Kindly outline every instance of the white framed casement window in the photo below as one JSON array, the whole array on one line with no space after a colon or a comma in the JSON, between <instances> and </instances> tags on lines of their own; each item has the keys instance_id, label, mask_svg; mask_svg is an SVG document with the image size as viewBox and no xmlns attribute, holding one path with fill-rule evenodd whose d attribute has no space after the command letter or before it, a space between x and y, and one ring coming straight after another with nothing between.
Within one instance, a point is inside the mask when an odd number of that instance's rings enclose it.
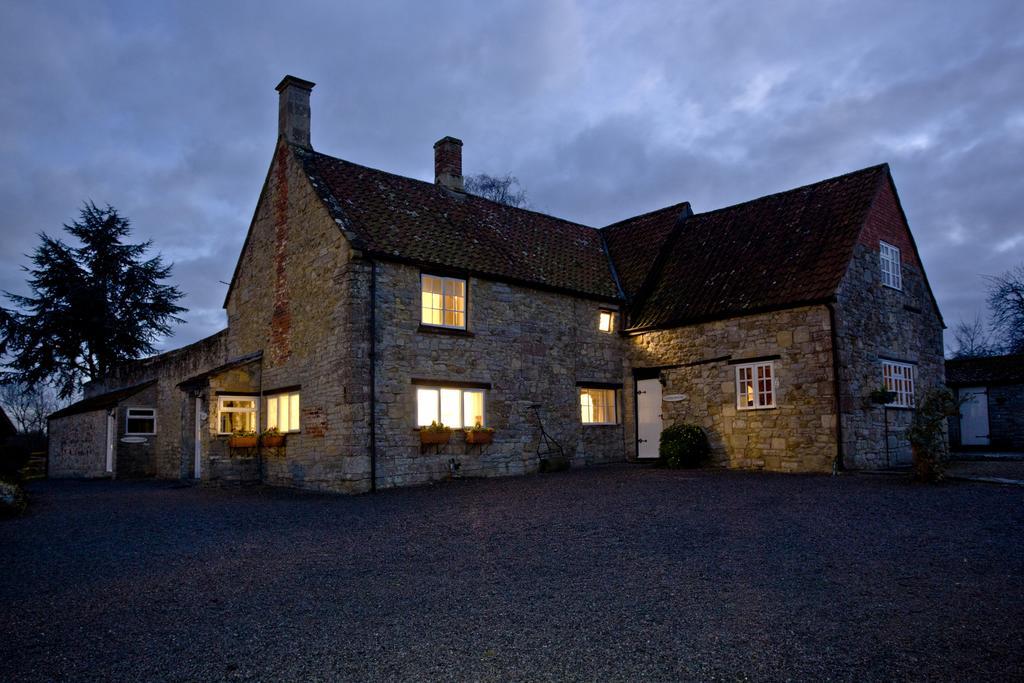
<instances>
[{"instance_id":1,"label":"white framed casement window","mask_svg":"<svg viewBox=\"0 0 1024 683\"><path fill-rule=\"evenodd\" d=\"M155 409L149 408L127 408L125 420L125 435L148 436L156 434L156 414Z\"/></svg>"},{"instance_id":2,"label":"white framed casement window","mask_svg":"<svg viewBox=\"0 0 1024 683\"><path fill-rule=\"evenodd\" d=\"M599 310L599 323L598 327L601 332L609 333L614 332L615 320L615 312L610 310Z\"/></svg>"},{"instance_id":3,"label":"white framed casement window","mask_svg":"<svg viewBox=\"0 0 1024 683\"><path fill-rule=\"evenodd\" d=\"M277 429L282 433L300 431L300 392L287 392L268 395L266 399L266 429Z\"/></svg>"},{"instance_id":4,"label":"white framed casement window","mask_svg":"<svg viewBox=\"0 0 1024 683\"><path fill-rule=\"evenodd\" d=\"M462 279L421 274L421 324L426 325L458 329L466 329L466 305L467 281Z\"/></svg>"},{"instance_id":5,"label":"white framed casement window","mask_svg":"<svg viewBox=\"0 0 1024 683\"><path fill-rule=\"evenodd\" d=\"M894 289L902 290L901 262L900 257L900 249L883 241L880 241L880 260L882 284Z\"/></svg>"},{"instance_id":6,"label":"white framed casement window","mask_svg":"<svg viewBox=\"0 0 1024 683\"><path fill-rule=\"evenodd\" d=\"M608 388L580 387L579 392L581 420L584 425L612 425L617 424L617 390Z\"/></svg>"},{"instance_id":7,"label":"white framed casement window","mask_svg":"<svg viewBox=\"0 0 1024 683\"><path fill-rule=\"evenodd\" d=\"M915 404L914 375L914 366L911 364L887 360L882 360L883 383L886 390L895 393L895 399L887 405L891 407L913 408Z\"/></svg>"},{"instance_id":8,"label":"white framed casement window","mask_svg":"<svg viewBox=\"0 0 1024 683\"><path fill-rule=\"evenodd\" d=\"M218 419L218 434L231 434L235 432L255 432L257 423L257 398L252 396L238 396L222 395L217 397Z\"/></svg>"},{"instance_id":9,"label":"white framed casement window","mask_svg":"<svg viewBox=\"0 0 1024 683\"><path fill-rule=\"evenodd\" d=\"M417 427L429 426L433 421L455 429L477 426L486 426L485 399L486 390L482 389L460 388L438 386L432 387L418 386L416 390L417 412Z\"/></svg>"},{"instance_id":10,"label":"white framed casement window","mask_svg":"<svg viewBox=\"0 0 1024 683\"><path fill-rule=\"evenodd\" d=\"M773 361L736 365L737 408L743 410L776 408L775 374Z\"/></svg>"}]
</instances>

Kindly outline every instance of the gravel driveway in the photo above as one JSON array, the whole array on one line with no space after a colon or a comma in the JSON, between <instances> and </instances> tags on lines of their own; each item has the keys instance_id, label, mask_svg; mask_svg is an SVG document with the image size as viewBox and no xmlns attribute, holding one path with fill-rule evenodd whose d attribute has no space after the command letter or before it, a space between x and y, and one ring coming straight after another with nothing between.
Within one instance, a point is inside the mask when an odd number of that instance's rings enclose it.
<instances>
[{"instance_id":1,"label":"gravel driveway","mask_svg":"<svg viewBox=\"0 0 1024 683\"><path fill-rule=\"evenodd\" d=\"M37 482L30 516L0 522L0 680L411 679L505 680L732 679L1018 679L1024 670L1024 488L967 483L924 486L887 476L796 476L713 471L677 472L618 466L540 476L459 482L358 497L334 497L268 489L216 490L150 482Z\"/></svg>"}]
</instances>

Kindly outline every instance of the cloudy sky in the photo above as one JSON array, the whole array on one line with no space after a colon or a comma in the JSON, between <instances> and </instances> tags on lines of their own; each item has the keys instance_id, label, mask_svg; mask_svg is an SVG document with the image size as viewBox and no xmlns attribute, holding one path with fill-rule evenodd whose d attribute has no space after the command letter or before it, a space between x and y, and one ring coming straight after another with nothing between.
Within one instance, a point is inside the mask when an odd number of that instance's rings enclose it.
<instances>
[{"instance_id":1,"label":"cloudy sky","mask_svg":"<svg viewBox=\"0 0 1024 683\"><path fill-rule=\"evenodd\" d=\"M576 3L571 1L458 3L320 2L59 2L7 0L0 6L0 237L3 243L0 289L24 293L23 255L33 249L40 231L56 233L86 199L113 204L175 265L174 281L186 292L187 321L163 347L188 343L224 326L221 303L271 156L276 134L276 84L286 72L314 81L312 145L320 151L400 174L432 181L432 142L446 134L464 139L464 171L518 175L535 208L596 226L686 199L700 212L888 161L948 325L983 310L984 274L997 274L1024 260L1024 2L912 2L881 1Z\"/></svg>"}]
</instances>

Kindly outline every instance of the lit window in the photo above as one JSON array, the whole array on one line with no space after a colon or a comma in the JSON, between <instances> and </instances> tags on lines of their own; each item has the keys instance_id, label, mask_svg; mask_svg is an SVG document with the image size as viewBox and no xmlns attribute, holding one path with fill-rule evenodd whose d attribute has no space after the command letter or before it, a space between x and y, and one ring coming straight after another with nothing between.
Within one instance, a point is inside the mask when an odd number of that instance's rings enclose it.
<instances>
[{"instance_id":1,"label":"lit window","mask_svg":"<svg viewBox=\"0 0 1024 683\"><path fill-rule=\"evenodd\" d=\"M617 424L616 405L616 390L610 389L580 387L579 392L582 423L586 425Z\"/></svg>"},{"instance_id":2,"label":"lit window","mask_svg":"<svg viewBox=\"0 0 1024 683\"><path fill-rule=\"evenodd\" d=\"M268 429L277 429L281 432L297 432L300 428L299 420L300 412L299 392L290 392L267 396L266 417Z\"/></svg>"},{"instance_id":3,"label":"lit window","mask_svg":"<svg viewBox=\"0 0 1024 683\"><path fill-rule=\"evenodd\" d=\"M472 427L478 425L485 426L484 397L484 389L467 389L436 387L429 388L419 387L417 391L417 426L429 426L433 421L454 428Z\"/></svg>"},{"instance_id":4,"label":"lit window","mask_svg":"<svg viewBox=\"0 0 1024 683\"><path fill-rule=\"evenodd\" d=\"M251 397L233 396L218 396L218 425L220 434L230 434L236 432L256 432L256 399Z\"/></svg>"},{"instance_id":5,"label":"lit window","mask_svg":"<svg viewBox=\"0 0 1024 683\"><path fill-rule=\"evenodd\" d=\"M421 297L422 309L421 320L422 324L436 326L465 329L466 325L466 280L443 277L423 274L421 278Z\"/></svg>"},{"instance_id":6,"label":"lit window","mask_svg":"<svg viewBox=\"0 0 1024 683\"><path fill-rule=\"evenodd\" d=\"M910 408L914 408L914 369L912 365L893 361L882 360L884 386L886 390L895 393L895 400L888 406Z\"/></svg>"},{"instance_id":7,"label":"lit window","mask_svg":"<svg viewBox=\"0 0 1024 683\"><path fill-rule=\"evenodd\" d=\"M599 312L599 331L609 333L614 331L614 312L605 310Z\"/></svg>"},{"instance_id":8,"label":"lit window","mask_svg":"<svg viewBox=\"0 0 1024 683\"><path fill-rule=\"evenodd\" d=\"M125 435L154 435L156 432L156 415L154 409L142 408L126 408L126 416Z\"/></svg>"},{"instance_id":9,"label":"lit window","mask_svg":"<svg viewBox=\"0 0 1024 683\"><path fill-rule=\"evenodd\" d=\"M900 249L885 242L880 242L880 253L881 275L883 285L899 290L902 290L902 283L900 259Z\"/></svg>"},{"instance_id":10,"label":"lit window","mask_svg":"<svg viewBox=\"0 0 1024 683\"><path fill-rule=\"evenodd\" d=\"M737 404L738 409L762 409L775 407L774 374L772 361L739 365L736 368Z\"/></svg>"}]
</instances>

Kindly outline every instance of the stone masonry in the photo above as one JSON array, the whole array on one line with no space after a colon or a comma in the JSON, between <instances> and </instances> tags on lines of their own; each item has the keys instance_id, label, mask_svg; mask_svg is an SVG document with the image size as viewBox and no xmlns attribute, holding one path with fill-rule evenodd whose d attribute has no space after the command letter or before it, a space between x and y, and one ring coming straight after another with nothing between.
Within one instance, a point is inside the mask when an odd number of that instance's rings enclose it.
<instances>
[{"instance_id":1,"label":"stone masonry","mask_svg":"<svg viewBox=\"0 0 1024 683\"><path fill-rule=\"evenodd\" d=\"M633 368L662 368L660 375L666 393L685 395L684 401L663 404L663 424L688 423L700 425L708 435L715 463L721 466L789 471L830 471L836 454L834 386L831 365L831 337L828 310L823 306L813 306L711 322L693 326L644 333L630 338L627 353ZM777 408L741 411L737 407L735 365L747 359L774 357ZM626 412L627 453L635 452L633 398L628 399Z\"/></svg>"},{"instance_id":2,"label":"stone masonry","mask_svg":"<svg viewBox=\"0 0 1024 683\"><path fill-rule=\"evenodd\" d=\"M912 410L872 405L868 395L883 384L881 361L885 358L915 365L915 395L920 398L926 390L944 386L943 325L926 282L910 234L907 230L894 193L887 183L878 196L837 295L836 311L840 380L842 388L842 426L844 458L848 467L870 469L910 464L910 446L903 435L912 415ZM879 255L879 239L901 249L903 291L882 286Z\"/></svg>"}]
</instances>

